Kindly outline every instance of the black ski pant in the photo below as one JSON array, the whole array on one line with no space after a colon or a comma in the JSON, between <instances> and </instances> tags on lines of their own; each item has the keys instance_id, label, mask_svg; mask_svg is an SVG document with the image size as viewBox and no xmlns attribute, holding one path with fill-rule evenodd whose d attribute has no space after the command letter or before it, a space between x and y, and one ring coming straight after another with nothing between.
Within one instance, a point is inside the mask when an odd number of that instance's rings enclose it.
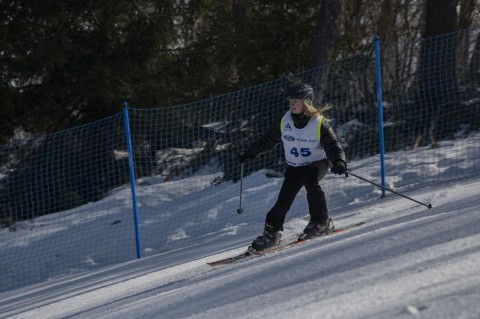
<instances>
[{"instance_id":1,"label":"black ski pant","mask_svg":"<svg viewBox=\"0 0 480 319\"><path fill-rule=\"evenodd\" d=\"M267 214L265 223L278 230L282 230L286 215L300 189L304 186L307 192L307 197L311 221L325 222L328 218L328 213L325 195L318 182L323 179L328 171L328 160L326 159L305 166L296 167L292 166L288 166L285 173L285 177L277 200L275 204Z\"/></svg>"}]
</instances>

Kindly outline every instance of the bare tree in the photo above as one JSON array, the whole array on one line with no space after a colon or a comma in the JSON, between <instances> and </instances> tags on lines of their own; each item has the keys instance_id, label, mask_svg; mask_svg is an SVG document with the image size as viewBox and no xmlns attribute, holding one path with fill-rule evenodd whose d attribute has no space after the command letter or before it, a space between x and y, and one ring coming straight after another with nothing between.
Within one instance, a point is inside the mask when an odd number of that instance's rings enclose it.
<instances>
[{"instance_id":1,"label":"bare tree","mask_svg":"<svg viewBox=\"0 0 480 319\"><path fill-rule=\"evenodd\" d=\"M428 133L432 148L438 147L435 141L435 127L441 115L445 116L448 100L444 97L448 97L448 92L457 89L455 65L457 40L455 34L451 33L457 30L457 0L427 0L426 9L425 27L420 55L420 66L417 74L418 88L416 103L417 110L420 115L419 124L417 127L416 138L412 148L415 149L419 146L424 136ZM440 35L445 35L441 37L435 37Z\"/></svg>"},{"instance_id":2,"label":"bare tree","mask_svg":"<svg viewBox=\"0 0 480 319\"><path fill-rule=\"evenodd\" d=\"M314 67L327 65L333 54L337 35L338 21L342 6L342 0L321 0L321 4L316 23L314 35L310 46L310 50L307 59L307 68L314 68ZM324 69L324 72L320 72L315 84L313 83L316 92L318 92L317 103L321 104L322 98L321 98L325 82L326 82L328 71Z\"/></svg>"},{"instance_id":3,"label":"bare tree","mask_svg":"<svg viewBox=\"0 0 480 319\"><path fill-rule=\"evenodd\" d=\"M472 56L470 60L469 68L468 73L469 71L469 78L476 79L480 79L480 33L479 33L476 40L474 50ZM477 82L480 82L480 80L477 80Z\"/></svg>"},{"instance_id":4,"label":"bare tree","mask_svg":"<svg viewBox=\"0 0 480 319\"><path fill-rule=\"evenodd\" d=\"M312 68L321 65L327 64L330 60L333 53L337 32L338 17L339 17L342 7L342 0L321 0L321 4L316 23L315 32L311 44L307 62L307 68Z\"/></svg>"},{"instance_id":5,"label":"bare tree","mask_svg":"<svg viewBox=\"0 0 480 319\"><path fill-rule=\"evenodd\" d=\"M458 53L459 62L458 63L459 67L466 68L467 73L469 74L468 78L473 79L479 78L480 72L480 32L475 39L474 30L469 29L478 22L478 20L480 13L480 9L477 3L480 3L478 0L459 0L460 9L459 14L459 29L466 31L461 33L462 37L458 40L464 49ZM472 47L471 42L474 42L473 48L473 52L471 52L471 59L468 48Z\"/></svg>"}]
</instances>

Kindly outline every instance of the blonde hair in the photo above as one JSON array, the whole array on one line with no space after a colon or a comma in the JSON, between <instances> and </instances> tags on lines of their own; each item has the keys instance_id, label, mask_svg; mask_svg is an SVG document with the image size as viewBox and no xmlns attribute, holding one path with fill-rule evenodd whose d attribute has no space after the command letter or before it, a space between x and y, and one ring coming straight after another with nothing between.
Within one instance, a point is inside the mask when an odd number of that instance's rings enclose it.
<instances>
[{"instance_id":1,"label":"blonde hair","mask_svg":"<svg viewBox=\"0 0 480 319\"><path fill-rule=\"evenodd\" d=\"M307 100L303 100L304 110L304 114L305 114L310 117L317 117L321 115L322 115L323 112L332 108L332 104L328 103L324 105L319 109L315 108L313 105L311 100L309 99L305 99Z\"/></svg>"}]
</instances>

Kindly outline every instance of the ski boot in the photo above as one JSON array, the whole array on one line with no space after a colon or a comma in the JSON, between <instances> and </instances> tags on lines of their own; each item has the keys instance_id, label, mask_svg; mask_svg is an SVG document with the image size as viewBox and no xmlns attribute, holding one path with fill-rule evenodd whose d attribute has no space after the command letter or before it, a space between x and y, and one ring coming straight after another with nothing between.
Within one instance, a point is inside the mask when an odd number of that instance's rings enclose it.
<instances>
[{"instance_id":1,"label":"ski boot","mask_svg":"<svg viewBox=\"0 0 480 319\"><path fill-rule=\"evenodd\" d=\"M274 228L268 225L265 225L265 228L263 234L257 237L252 243L248 250L248 251L252 253L261 251L272 247L276 245L280 242L282 236L280 232Z\"/></svg>"},{"instance_id":2,"label":"ski boot","mask_svg":"<svg viewBox=\"0 0 480 319\"><path fill-rule=\"evenodd\" d=\"M306 227L303 231L303 233L299 235L299 240L303 240L308 239L313 237L326 235L331 232L335 228L333 224L332 218L328 218L325 222L322 222L310 221Z\"/></svg>"}]
</instances>

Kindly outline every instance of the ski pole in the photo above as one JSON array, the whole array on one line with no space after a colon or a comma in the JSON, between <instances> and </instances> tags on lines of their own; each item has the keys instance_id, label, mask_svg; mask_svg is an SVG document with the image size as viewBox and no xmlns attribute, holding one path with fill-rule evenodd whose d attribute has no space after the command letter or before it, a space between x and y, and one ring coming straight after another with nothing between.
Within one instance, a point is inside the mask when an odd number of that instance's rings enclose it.
<instances>
[{"instance_id":1,"label":"ski pole","mask_svg":"<svg viewBox=\"0 0 480 319\"><path fill-rule=\"evenodd\" d=\"M242 214L243 213L242 204L243 185L244 165L243 162L241 165L240 182L240 193L239 208L237 209L237 213L240 214Z\"/></svg>"},{"instance_id":2,"label":"ski pole","mask_svg":"<svg viewBox=\"0 0 480 319\"><path fill-rule=\"evenodd\" d=\"M350 171L348 171L348 175L349 174L362 180L374 185L391 192L405 198L410 200L427 207L428 209L432 208L432 205L430 204L426 204L409 197L405 195L399 193L388 188L382 186L355 174Z\"/></svg>"}]
</instances>

